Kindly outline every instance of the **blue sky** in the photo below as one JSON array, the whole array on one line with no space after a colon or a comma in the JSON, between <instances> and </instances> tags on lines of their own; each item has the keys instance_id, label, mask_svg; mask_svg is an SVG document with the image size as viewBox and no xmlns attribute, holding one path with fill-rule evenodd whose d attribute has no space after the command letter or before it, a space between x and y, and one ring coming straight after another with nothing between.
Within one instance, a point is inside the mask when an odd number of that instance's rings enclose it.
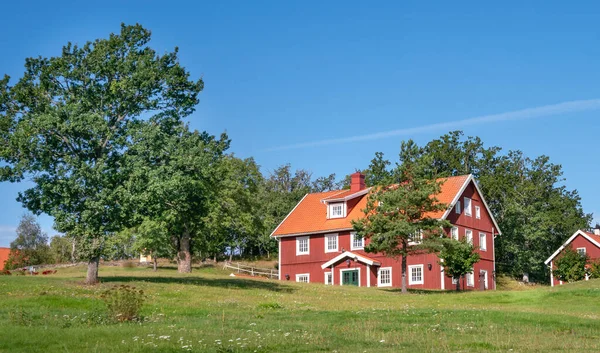
<instances>
[{"instance_id":1,"label":"blue sky","mask_svg":"<svg viewBox=\"0 0 600 353\"><path fill-rule=\"evenodd\" d=\"M412 138L422 144L452 129L463 129L467 135L479 135L486 144L521 150L528 156L549 155L554 163L563 165L567 188L579 190L585 211L600 215L600 189L597 183L600 167L596 160L600 147L600 69L600 6L598 2L505 1L487 5L480 2L391 2L374 5L356 1L255 1L206 2L104 1L94 5L79 1L33 1L3 3L3 20L0 24L0 74L21 77L25 57L59 55L61 47L68 42L81 43L118 31L120 23L140 23L154 32L151 46L164 52L178 45L182 64L196 77L204 77L205 86L198 109L190 119L192 127L216 134L226 130L232 139L232 151L241 157L254 156L265 173L284 163L310 170L316 175L337 174L341 176L368 165L376 150L395 160L401 139ZM0 184L0 246L9 246L19 219L25 211L15 200L17 193L27 185ZM39 220L50 235L54 234L51 217L43 216ZM396 131L390 134L368 135Z\"/></svg>"}]
</instances>

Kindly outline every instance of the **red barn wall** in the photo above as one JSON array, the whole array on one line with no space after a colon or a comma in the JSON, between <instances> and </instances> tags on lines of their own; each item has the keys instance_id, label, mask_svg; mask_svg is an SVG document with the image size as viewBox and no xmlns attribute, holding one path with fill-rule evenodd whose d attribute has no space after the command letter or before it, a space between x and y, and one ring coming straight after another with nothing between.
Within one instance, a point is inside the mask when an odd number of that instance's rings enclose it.
<instances>
[{"instance_id":1,"label":"red barn wall","mask_svg":"<svg viewBox=\"0 0 600 353\"><path fill-rule=\"evenodd\" d=\"M8 260L9 255L10 251L10 248L8 248L0 247L0 270L4 269L4 267L6 260Z\"/></svg>"}]
</instances>

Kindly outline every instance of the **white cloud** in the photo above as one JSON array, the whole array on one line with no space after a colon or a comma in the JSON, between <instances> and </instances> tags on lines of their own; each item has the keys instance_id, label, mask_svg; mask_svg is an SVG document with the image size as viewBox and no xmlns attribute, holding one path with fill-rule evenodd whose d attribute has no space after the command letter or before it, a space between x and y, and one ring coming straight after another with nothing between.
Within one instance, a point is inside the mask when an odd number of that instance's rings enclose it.
<instances>
[{"instance_id":1,"label":"white cloud","mask_svg":"<svg viewBox=\"0 0 600 353\"><path fill-rule=\"evenodd\" d=\"M271 151L295 149L328 145L373 140L396 136L411 135L428 132L448 130L485 123L521 120L544 117L554 116L562 114L584 111L596 110L600 109L600 99L591 99L565 102L557 104L531 108L497 114L487 115L459 120L432 124L414 127L354 136L339 138L334 138L280 146L268 149L266 151Z\"/></svg>"}]
</instances>

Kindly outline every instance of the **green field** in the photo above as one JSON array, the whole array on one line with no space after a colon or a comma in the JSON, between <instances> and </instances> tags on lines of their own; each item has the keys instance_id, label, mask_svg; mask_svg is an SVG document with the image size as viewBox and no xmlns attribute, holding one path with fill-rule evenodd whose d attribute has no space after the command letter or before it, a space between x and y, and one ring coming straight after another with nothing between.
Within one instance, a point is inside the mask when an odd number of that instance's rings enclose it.
<instances>
[{"instance_id":1,"label":"green field","mask_svg":"<svg viewBox=\"0 0 600 353\"><path fill-rule=\"evenodd\" d=\"M164 268L155 273L145 268L100 267L102 285L91 287L82 285L85 269L81 267L63 270L52 276L0 276L0 352L236 352L561 352L600 352L600 281L596 280L554 288L544 287L521 291L515 290L461 293L413 293L402 296L397 291L372 288L326 287L321 284L299 284L287 282L233 278L220 269L208 267L196 270L190 275L179 275L174 269ZM147 299L142 311L143 322L115 323L107 319L104 302L100 298L101 293L112 286L125 283L131 284L146 291Z\"/></svg>"}]
</instances>

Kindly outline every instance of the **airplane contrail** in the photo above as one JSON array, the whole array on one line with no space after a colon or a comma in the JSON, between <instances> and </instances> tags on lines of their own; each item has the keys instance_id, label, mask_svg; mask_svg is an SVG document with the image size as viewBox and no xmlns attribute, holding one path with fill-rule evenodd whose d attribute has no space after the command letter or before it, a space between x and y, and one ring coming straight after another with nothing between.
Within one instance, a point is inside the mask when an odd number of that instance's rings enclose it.
<instances>
[{"instance_id":1,"label":"airplane contrail","mask_svg":"<svg viewBox=\"0 0 600 353\"><path fill-rule=\"evenodd\" d=\"M522 120L563 114L584 111L596 110L600 109L600 99L590 99L564 102L556 104L525 109L502 113L481 116L448 122L437 123L415 127L399 129L368 134L339 138L333 138L279 146L267 149L266 151L274 151L305 148L336 144L373 140L395 136L410 135L427 132L449 129L455 129L462 126L468 125L515 120Z\"/></svg>"}]
</instances>

